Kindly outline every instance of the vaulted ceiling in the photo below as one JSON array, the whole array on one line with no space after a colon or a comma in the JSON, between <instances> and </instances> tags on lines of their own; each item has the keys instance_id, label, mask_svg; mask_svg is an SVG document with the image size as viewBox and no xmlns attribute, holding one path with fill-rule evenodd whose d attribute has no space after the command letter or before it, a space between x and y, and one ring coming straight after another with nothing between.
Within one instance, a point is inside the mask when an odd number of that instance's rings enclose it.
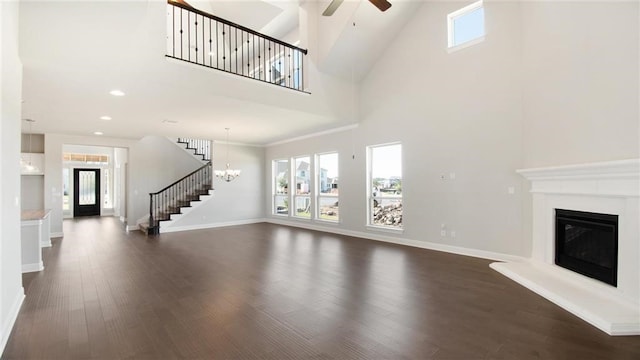
<instances>
[{"instance_id":1,"label":"vaulted ceiling","mask_svg":"<svg viewBox=\"0 0 640 360\"><path fill-rule=\"evenodd\" d=\"M147 135L179 136L218 139L224 138L224 127L232 128L232 140L246 143L263 144L345 125L355 122L338 103L345 103L345 96L366 73L347 77L353 63L340 60L348 56L346 50L353 41L346 28L338 32L319 66L321 72L308 94L226 74L219 71L174 62L165 58L166 3L159 1L104 2L31 1L20 4L20 55L24 66L23 85L23 118L36 119L33 130L38 133L59 133L91 136L97 131L111 137L138 138ZM298 34L299 1L193 1L188 2L196 7L279 38L292 37ZM372 12L372 7L355 5L347 16L359 19L363 26L358 55L362 64L359 69L369 69L384 47L407 20L416 2L399 1L385 14ZM108 94L115 88L125 92L126 96L116 97ZM323 8L328 1L319 1L316 8ZM315 44L309 43L309 51L314 51ZM101 116L110 116L111 120L100 120ZM376 35L376 31L383 32L385 36ZM363 31L368 25L370 32ZM374 19L389 19L381 22Z\"/></svg>"}]
</instances>

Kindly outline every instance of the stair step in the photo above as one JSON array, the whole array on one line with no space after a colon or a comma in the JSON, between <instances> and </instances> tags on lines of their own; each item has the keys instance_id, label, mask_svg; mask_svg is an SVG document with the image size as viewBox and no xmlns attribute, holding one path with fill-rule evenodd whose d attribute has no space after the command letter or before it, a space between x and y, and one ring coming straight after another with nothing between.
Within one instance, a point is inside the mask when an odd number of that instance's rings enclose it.
<instances>
[{"instance_id":1,"label":"stair step","mask_svg":"<svg viewBox=\"0 0 640 360\"><path fill-rule=\"evenodd\" d=\"M144 223L138 224L139 230L146 234L147 235L155 235L159 234L159 229L158 225L154 226L150 226L148 222L146 223Z\"/></svg>"}]
</instances>

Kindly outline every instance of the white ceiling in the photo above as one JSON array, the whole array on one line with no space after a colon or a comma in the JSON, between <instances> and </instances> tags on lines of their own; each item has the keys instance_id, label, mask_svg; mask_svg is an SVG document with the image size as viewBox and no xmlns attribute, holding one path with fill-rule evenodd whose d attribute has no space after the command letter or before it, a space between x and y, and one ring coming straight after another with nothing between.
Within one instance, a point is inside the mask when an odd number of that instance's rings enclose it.
<instances>
[{"instance_id":1,"label":"white ceiling","mask_svg":"<svg viewBox=\"0 0 640 360\"><path fill-rule=\"evenodd\" d=\"M164 33L166 4L161 1L102 2L28 1L20 4L20 53L24 68L23 95L23 118L35 119L34 132L93 136L95 130L111 137L138 138L148 135L155 135L223 139L226 127L231 127L231 141L255 144L263 144L345 125L349 123L328 104L314 103L314 96L186 64L165 59L165 44ZM273 36L283 36L297 28L298 1L194 1L189 4L235 22L254 26ZM108 92L117 88L127 93L124 97L112 97ZM113 120L103 121L98 118L104 115L112 116ZM374 64L375 57L368 61Z\"/></svg>"}]
</instances>

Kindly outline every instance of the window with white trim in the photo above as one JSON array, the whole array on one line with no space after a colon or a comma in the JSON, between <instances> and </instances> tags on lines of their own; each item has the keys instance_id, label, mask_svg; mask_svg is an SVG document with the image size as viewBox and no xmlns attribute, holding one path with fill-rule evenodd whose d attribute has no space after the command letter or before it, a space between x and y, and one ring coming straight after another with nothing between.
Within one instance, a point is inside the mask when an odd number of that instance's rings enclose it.
<instances>
[{"instance_id":1,"label":"window with white trim","mask_svg":"<svg viewBox=\"0 0 640 360\"><path fill-rule=\"evenodd\" d=\"M295 171L295 180L296 186L293 198L294 198L294 209L293 216L310 219L311 217L311 162L309 156L302 156L294 159Z\"/></svg>"},{"instance_id":2,"label":"window with white trim","mask_svg":"<svg viewBox=\"0 0 640 360\"><path fill-rule=\"evenodd\" d=\"M317 171L316 169L317 199L316 203L317 205L316 218L320 220L335 221L339 221L339 199L338 176L338 152L319 154L316 157Z\"/></svg>"},{"instance_id":3,"label":"window with white trim","mask_svg":"<svg viewBox=\"0 0 640 360\"><path fill-rule=\"evenodd\" d=\"M367 184L368 194L368 225L371 226L398 229L402 229L402 216L403 212L402 205L403 200L402 195L402 145L399 143L392 143L367 147L367 172L368 180Z\"/></svg>"},{"instance_id":4,"label":"window with white trim","mask_svg":"<svg viewBox=\"0 0 640 360\"><path fill-rule=\"evenodd\" d=\"M483 1L481 0L447 15L448 29L448 45L449 49L471 45L483 40L485 35L485 31L484 10Z\"/></svg>"},{"instance_id":5,"label":"window with white trim","mask_svg":"<svg viewBox=\"0 0 640 360\"><path fill-rule=\"evenodd\" d=\"M278 215L289 215L289 189L290 173L289 160L274 160L272 167L274 189L273 190L273 214Z\"/></svg>"}]
</instances>

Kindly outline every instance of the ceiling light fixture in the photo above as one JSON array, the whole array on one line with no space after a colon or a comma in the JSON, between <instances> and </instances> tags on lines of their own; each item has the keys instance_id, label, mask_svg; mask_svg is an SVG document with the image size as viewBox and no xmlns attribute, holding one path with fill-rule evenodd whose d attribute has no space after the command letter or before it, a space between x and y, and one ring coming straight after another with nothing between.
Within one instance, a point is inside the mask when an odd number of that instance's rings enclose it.
<instances>
[{"instance_id":1,"label":"ceiling light fixture","mask_svg":"<svg viewBox=\"0 0 640 360\"><path fill-rule=\"evenodd\" d=\"M103 120L108 121L113 119L109 116L104 115L106 116L101 116L100 119Z\"/></svg>"},{"instance_id":2,"label":"ceiling light fixture","mask_svg":"<svg viewBox=\"0 0 640 360\"><path fill-rule=\"evenodd\" d=\"M95 131L94 134L95 135L103 135L103 132L99 131Z\"/></svg>"},{"instance_id":3,"label":"ceiling light fixture","mask_svg":"<svg viewBox=\"0 0 640 360\"><path fill-rule=\"evenodd\" d=\"M241 170L230 169L229 156L229 132L230 128L225 128L226 132L226 145L227 149L226 160L226 166L225 170L215 170L215 176L227 182L230 182L239 176L241 172Z\"/></svg>"},{"instance_id":4,"label":"ceiling light fixture","mask_svg":"<svg viewBox=\"0 0 640 360\"><path fill-rule=\"evenodd\" d=\"M126 94L123 91L115 89L115 90L110 91L110 94L114 96L123 96Z\"/></svg>"}]
</instances>

